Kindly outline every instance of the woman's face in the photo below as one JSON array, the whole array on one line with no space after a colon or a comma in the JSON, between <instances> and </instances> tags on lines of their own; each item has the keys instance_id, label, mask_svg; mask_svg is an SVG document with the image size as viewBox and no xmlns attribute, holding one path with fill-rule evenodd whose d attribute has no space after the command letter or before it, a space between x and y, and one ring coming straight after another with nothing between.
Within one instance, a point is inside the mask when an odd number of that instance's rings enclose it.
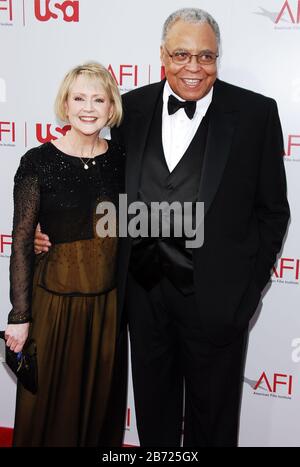
<instances>
[{"instance_id":1,"label":"woman's face","mask_svg":"<svg viewBox=\"0 0 300 467\"><path fill-rule=\"evenodd\" d=\"M105 127L107 122L113 114L113 106L99 79L89 78L83 75L79 75L70 88L68 98L66 104L66 111L71 127L78 132L87 136L99 133L102 128Z\"/></svg>"}]
</instances>

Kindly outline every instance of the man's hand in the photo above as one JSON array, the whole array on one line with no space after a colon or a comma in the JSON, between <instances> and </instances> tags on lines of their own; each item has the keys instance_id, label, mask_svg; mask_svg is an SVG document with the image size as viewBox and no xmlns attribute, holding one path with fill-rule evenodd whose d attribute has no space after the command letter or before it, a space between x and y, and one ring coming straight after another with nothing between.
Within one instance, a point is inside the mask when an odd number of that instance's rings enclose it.
<instances>
[{"instance_id":1,"label":"man's hand","mask_svg":"<svg viewBox=\"0 0 300 467\"><path fill-rule=\"evenodd\" d=\"M35 254L39 254L43 252L47 252L49 251L49 247L51 247L51 244L48 236L42 233L40 229L40 225L38 223L38 225L35 232L34 245L34 250Z\"/></svg>"},{"instance_id":2,"label":"man's hand","mask_svg":"<svg viewBox=\"0 0 300 467\"><path fill-rule=\"evenodd\" d=\"M6 344L11 350L17 353L22 351L24 345L27 339L28 335L29 327L29 323L23 323L21 324L9 324L7 327L5 332Z\"/></svg>"}]
</instances>

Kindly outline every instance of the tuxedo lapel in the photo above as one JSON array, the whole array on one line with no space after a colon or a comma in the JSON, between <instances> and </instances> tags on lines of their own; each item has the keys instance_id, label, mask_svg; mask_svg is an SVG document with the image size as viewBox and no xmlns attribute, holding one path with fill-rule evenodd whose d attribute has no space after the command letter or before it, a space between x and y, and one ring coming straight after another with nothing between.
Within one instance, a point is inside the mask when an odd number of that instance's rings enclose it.
<instances>
[{"instance_id":1,"label":"tuxedo lapel","mask_svg":"<svg viewBox=\"0 0 300 467\"><path fill-rule=\"evenodd\" d=\"M129 203L136 201L139 185L141 165L150 127L157 104L160 97L162 98L162 92L165 81L151 85L151 88L147 89L147 94L137 98L136 103L131 104L129 111L130 113L130 123L126 137L127 141L127 155L126 178L126 187Z\"/></svg>"},{"instance_id":2,"label":"tuxedo lapel","mask_svg":"<svg viewBox=\"0 0 300 467\"><path fill-rule=\"evenodd\" d=\"M232 103L225 98L222 94L222 82L217 80L215 86L213 99L210 110L210 117L207 140L206 148L204 157L202 174L201 178L198 200L205 203L204 210L206 215L215 196L222 178L224 171L230 152L234 133L236 126L236 121L237 111L233 110Z\"/></svg>"},{"instance_id":3,"label":"tuxedo lapel","mask_svg":"<svg viewBox=\"0 0 300 467\"><path fill-rule=\"evenodd\" d=\"M205 203L205 214L207 213L212 203L220 184L229 155L236 125L237 113L232 102L224 92L223 83L217 79L214 88L214 92L213 99L210 110L210 116L206 148L204 157L202 173L198 196L198 200ZM162 95L165 80L145 88L143 95L136 94L134 103L132 100L125 111L129 113L129 117L130 124L125 127L125 138L127 142L126 189L129 203L136 201L139 186L141 167L144 152L151 124L158 100ZM127 107L125 99L125 108Z\"/></svg>"}]
</instances>

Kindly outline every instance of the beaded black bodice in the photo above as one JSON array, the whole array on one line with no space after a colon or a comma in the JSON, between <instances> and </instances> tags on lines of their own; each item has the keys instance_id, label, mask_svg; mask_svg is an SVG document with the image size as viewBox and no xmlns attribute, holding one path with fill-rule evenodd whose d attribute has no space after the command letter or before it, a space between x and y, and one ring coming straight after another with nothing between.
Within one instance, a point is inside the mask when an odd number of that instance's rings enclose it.
<instances>
[{"instance_id":1,"label":"beaded black bodice","mask_svg":"<svg viewBox=\"0 0 300 467\"><path fill-rule=\"evenodd\" d=\"M10 295L13 308L9 315L8 323L23 323L30 320L32 284L34 269L34 255L33 244L36 225L40 222L41 230L48 235L52 245L91 239L95 236L95 215L96 205L103 200L118 204L118 195L124 191L124 170L125 160L123 148L109 140L107 153L94 157L95 165L88 161L89 170L85 170L82 160L78 157L67 155L59 150L51 143L46 143L39 147L29 150L21 159L20 165L15 176L14 197L13 239L10 266Z\"/></svg>"}]
</instances>

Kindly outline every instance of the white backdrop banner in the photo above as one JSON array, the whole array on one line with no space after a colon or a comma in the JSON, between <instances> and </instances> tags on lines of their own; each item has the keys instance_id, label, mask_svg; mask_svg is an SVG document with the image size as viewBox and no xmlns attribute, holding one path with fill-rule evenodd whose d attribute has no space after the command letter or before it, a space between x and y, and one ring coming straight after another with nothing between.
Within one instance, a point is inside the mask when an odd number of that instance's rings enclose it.
<instances>
[{"instance_id":1,"label":"white backdrop banner","mask_svg":"<svg viewBox=\"0 0 300 467\"><path fill-rule=\"evenodd\" d=\"M300 253L298 244L300 236L300 214L296 207L299 194L300 162L300 68L299 54L300 34L300 0L226 0L153 0L149 2L137 0L0 0L0 44L1 50L0 85L0 275L1 299L0 328L4 328L10 307L8 276L12 221L12 197L13 177L21 157L29 148L58 137L65 132L55 119L53 105L58 87L67 70L76 65L91 60L99 61L108 68L123 92L160 80L163 74L159 58L159 50L162 24L168 15L178 8L194 6L208 10L219 23L222 35L222 52L219 69L219 77L234 84L251 89L276 99L282 121L285 143L285 158L292 217L286 241L263 299L263 303L252 322L245 373L240 430L240 446L300 446L300 381L298 377L300 366L300 322L299 309ZM0 426L13 427L15 397L15 385L3 364L0 364ZM130 379L126 424L125 444L138 445L131 380Z\"/></svg>"}]
</instances>

